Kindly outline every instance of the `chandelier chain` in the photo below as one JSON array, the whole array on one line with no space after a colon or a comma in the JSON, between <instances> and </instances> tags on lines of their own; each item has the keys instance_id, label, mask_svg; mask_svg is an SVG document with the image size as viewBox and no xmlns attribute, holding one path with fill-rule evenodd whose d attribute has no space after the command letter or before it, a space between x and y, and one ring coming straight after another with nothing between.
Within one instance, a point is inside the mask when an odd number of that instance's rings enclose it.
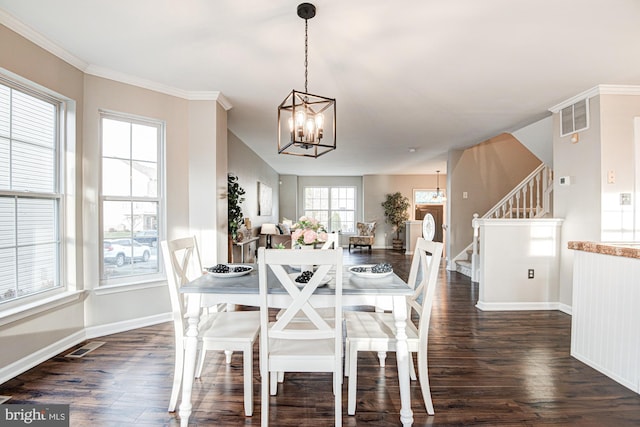
<instances>
[{"instance_id":1,"label":"chandelier chain","mask_svg":"<svg viewBox=\"0 0 640 427\"><path fill-rule=\"evenodd\" d=\"M305 68L305 93L308 93L308 21L309 20L305 19L305 60L304 64Z\"/></svg>"}]
</instances>

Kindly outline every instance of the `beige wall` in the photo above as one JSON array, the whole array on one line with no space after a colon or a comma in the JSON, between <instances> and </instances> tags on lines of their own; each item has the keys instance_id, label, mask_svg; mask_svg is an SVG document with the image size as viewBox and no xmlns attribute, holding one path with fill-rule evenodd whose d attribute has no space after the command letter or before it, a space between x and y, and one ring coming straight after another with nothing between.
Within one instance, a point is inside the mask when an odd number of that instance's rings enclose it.
<instances>
[{"instance_id":1,"label":"beige wall","mask_svg":"<svg viewBox=\"0 0 640 427\"><path fill-rule=\"evenodd\" d=\"M188 167L185 174L188 178L188 190L184 196L189 215L189 233L195 235L198 241L203 265L214 265L220 260L226 261L227 247L226 231L227 217L226 188L226 112L217 102L210 100L200 100L198 101L189 101L188 112L188 138L179 144L184 151L188 153ZM224 126L224 132L220 132L219 126ZM225 147L218 147L221 143ZM174 208L178 206L168 205Z\"/></svg>"},{"instance_id":2,"label":"beige wall","mask_svg":"<svg viewBox=\"0 0 640 427\"><path fill-rule=\"evenodd\" d=\"M70 136L75 139L68 142L74 145L77 155L72 170L82 170L82 160L83 86L83 73L70 65L13 32L0 24L0 67L3 74L14 74L43 87L75 102L75 132L70 132ZM84 324L84 306L81 298L69 303L57 306L42 314L7 322L3 318L0 322L0 370L18 360L32 355L39 350L82 331ZM67 280L71 289L82 290L85 285L82 279L83 271L81 246L70 243L67 247ZM68 221L69 233L79 241L83 241L81 216L82 212L82 203L72 199L66 202L70 208ZM79 174L68 190L72 195L82 194L82 181Z\"/></svg>"},{"instance_id":3,"label":"beige wall","mask_svg":"<svg viewBox=\"0 0 640 427\"><path fill-rule=\"evenodd\" d=\"M280 182L278 173L265 162L232 132L228 132L228 171L238 176L240 185L245 189L245 201L241 206L244 217L250 218L252 225L252 235L259 235L260 227L263 223L277 223L281 220L279 211L280 201ZM258 216L258 182L264 183L272 188L272 214ZM237 257L240 249L234 248ZM264 238L260 241L264 246Z\"/></svg>"},{"instance_id":4,"label":"beige wall","mask_svg":"<svg viewBox=\"0 0 640 427\"><path fill-rule=\"evenodd\" d=\"M364 193L363 219L367 221L377 221L375 244L376 247L381 247L392 248L392 240L396 234L390 224L385 223L384 211L382 204L386 199L386 195L392 193L399 191L408 198L413 207L413 189L431 189L435 190L437 185L437 177L434 173L433 175L365 175L363 178L363 195ZM447 175L440 173L440 189L449 191L446 189ZM409 219L414 220L414 210L412 206L409 209ZM445 204L443 215L445 219L447 216L447 208ZM400 233L400 239L405 240L405 233Z\"/></svg>"},{"instance_id":5,"label":"beige wall","mask_svg":"<svg viewBox=\"0 0 640 427\"><path fill-rule=\"evenodd\" d=\"M152 316L170 311L170 305L165 283L158 281L153 289L120 289L106 294L99 286L100 275L99 236L100 225L98 216L99 206L98 194L100 182L99 168L101 155L100 138L100 110L156 119L165 122L166 138L166 161L167 211L167 224L161 224L160 237L166 234L171 239L189 233L189 141L188 102L182 99L98 77L87 75L85 79L84 141L85 147L83 160L84 192L84 226L85 282L88 293L85 326L90 327Z\"/></svg>"},{"instance_id":6,"label":"beige wall","mask_svg":"<svg viewBox=\"0 0 640 427\"><path fill-rule=\"evenodd\" d=\"M56 303L46 303L24 314L8 316L6 312L0 314L0 382L69 347L83 339L169 320L170 305L164 280L123 286L100 287L99 221L100 147L99 115L101 110L160 120L166 125L165 177L166 195L166 224L160 224L162 236L170 239L191 234L200 235L203 259L215 260L219 255L219 230L223 229L226 242L226 204L222 213L219 202L226 192L227 110L214 100L193 101L86 74L0 25L0 72L32 82L75 102L76 128L67 134L75 137L69 146L75 149L75 165L71 165L69 176L75 185L67 190L71 210L65 213L68 237L66 241L67 270L65 279L71 291L78 289L82 294L68 297Z\"/></svg>"},{"instance_id":7,"label":"beige wall","mask_svg":"<svg viewBox=\"0 0 640 427\"><path fill-rule=\"evenodd\" d=\"M636 181L638 154L636 150L640 147L635 146L634 118L640 117L640 96L618 95L600 95L600 104L601 138L602 143L601 156L601 171L600 175L602 212L601 223L602 232L601 241L625 241L640 240L640 224L635 224L634 219L637 215L640 208L636 195ZM620 196L623 192L631 194L632 205L620 205ZM614 173L614 182L610 183L607 178L610 171Z\"/></svg>"},{"instance_id":8,"label":"beige wall","mask_svg":"<svg viewBox=\"0 0 640 427\"><path fill-rule=\"evenodd\" d=\"M635 191L638 170L634 140L637 136L634 132L634 119L640 116L640 96L626 95L600 95L589 98L589 129L579 132L579 143L570 143L570 136L559 137L559 113L554 114L554 215L565 220L562 229L559 301L568 306L572 305L573 275L573 251L566 248L568 241L604 241L638 240L638 233L634 234L633 218L640 208ZM620 206L620 193L632 193L632 206ZM558 178L565 176L571 177L571 186L558 186ZM615 182L610 184L607 178L609 170L614 172Z\"/></svg>"},{"instance_id":9,"label":"beige wall","mask_svg":"<svg viewBox=\"0 0 640 427\"><path fill-rule=\"evenodd\" d=\"M570 143L570 136L560 137L560 127L559 114L554 114L554 191L553 195L554 203L554 216L564 219L560 249L560 280L559 299L561 303L568 306L572 304L573 251L567 249L567 242L571 240L582 240L599 241L601 217L600 207L601 167L601 154L600 101L599 97L590 98L590 125L587 130L580 132L580 142L576 144ZM572 184L567 186L559 186L558 182L560 177L571 177Z\"/></svg>"},{"instance_id":10,"label":"beige wall","mask_svg":"<svg viewBox=\"0 0 640 427\"><path fill-rule=\"evenodd\" d=\"M461 152L453 153L449 156L448 169L448 180L450 187L448 194L448 201L450 209L449 253L454 258L472 242L473 230L471 226L473 214L477 213L482 216L524 179L542 162L514 137L509 134L502 134ZM465 191L468 197L462 198Z\"/></svg>"}]
</instances>

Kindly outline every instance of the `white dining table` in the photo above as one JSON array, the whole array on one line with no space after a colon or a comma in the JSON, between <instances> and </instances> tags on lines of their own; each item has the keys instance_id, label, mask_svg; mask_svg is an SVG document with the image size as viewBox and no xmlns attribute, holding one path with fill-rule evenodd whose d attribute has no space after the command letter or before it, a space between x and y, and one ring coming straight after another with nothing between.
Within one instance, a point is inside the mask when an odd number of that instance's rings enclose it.
<instances>
[{"instance_id":1,"label":"white dining table","mask_svg":"<svg viewBox=\"0 0 640 427\"><path fill-rule=\"evenodd\" d=\"M253 265L253 270L248 274L236 277L220 277L207 273L180 288L180 292L187 295L187 325L181 403L179 407L179 414L182 427L187 427L189 418L192 412L192 405L191 401L198 345L198 326L201 312L201 308L223 303L259 307L259 289L257 265ZM369 306L392 310L396 326L397 336L396 355L401 404L400 419L403 426L411 426L413 422L410 394L409 355L405 328L407 315L406 297L412 295L413 289L395 273L383 277L369 278L354 274L344 265L343 270L343 306ZM290 297L272 272L268 269L268 282L269 286L268 305L273 308L284 308L291 302ZM331 280L327 285L317 289L312 298L312 304L317 307L329 307L333 305L335 291Z\"/></svg>"}]
</instances>

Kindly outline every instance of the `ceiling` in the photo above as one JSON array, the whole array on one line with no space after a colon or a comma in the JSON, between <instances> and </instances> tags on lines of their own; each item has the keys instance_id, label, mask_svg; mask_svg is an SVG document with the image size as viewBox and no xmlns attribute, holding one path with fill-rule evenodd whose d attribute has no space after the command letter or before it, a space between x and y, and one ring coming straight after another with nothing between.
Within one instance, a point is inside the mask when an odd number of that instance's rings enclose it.
<instances>
[{"instance_id":1,"label":"ceiling","mask_svg":"<svg viewBox=\"0 0 640 427\"><path fill-rule=\"evenodd\" d=\"M65 51L90 73L118 75L196 96L204 92L219 91L230 101L228 128L280 174L312 175L433 174L437 170L446 171L447 150L471 146L504 132L515 131L550 114L548 108L599 84L640 84L640 0L404 0L391 2L387 0L316 0L317 15L309 21L309 92L337 99L337 150L317 159L277 155L277 106L292 89L304 90L304 21L296 15L298 0L55 0L0 0L0 22L17 20Z\"/></svg>"}]
</instances>

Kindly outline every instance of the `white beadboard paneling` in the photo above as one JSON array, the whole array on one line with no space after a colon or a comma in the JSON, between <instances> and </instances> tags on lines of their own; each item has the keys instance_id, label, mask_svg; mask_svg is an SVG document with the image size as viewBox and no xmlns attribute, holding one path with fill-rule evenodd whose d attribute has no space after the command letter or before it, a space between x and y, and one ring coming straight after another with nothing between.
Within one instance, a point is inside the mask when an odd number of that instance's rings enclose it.
<instances>
[{"instance_id":1,"label":"white beadboard paneling","mask_svg":"<svg viewBox=\"0 0 640 427\"><path fill-rule=\"evenodd\" d=\"M640 311L636 308L640 300L640 260L580 251L576 251L574 258L574 268L571 355L591 366L634 391L640 393L640 319Z\"/></svg>"}]
</instances>

